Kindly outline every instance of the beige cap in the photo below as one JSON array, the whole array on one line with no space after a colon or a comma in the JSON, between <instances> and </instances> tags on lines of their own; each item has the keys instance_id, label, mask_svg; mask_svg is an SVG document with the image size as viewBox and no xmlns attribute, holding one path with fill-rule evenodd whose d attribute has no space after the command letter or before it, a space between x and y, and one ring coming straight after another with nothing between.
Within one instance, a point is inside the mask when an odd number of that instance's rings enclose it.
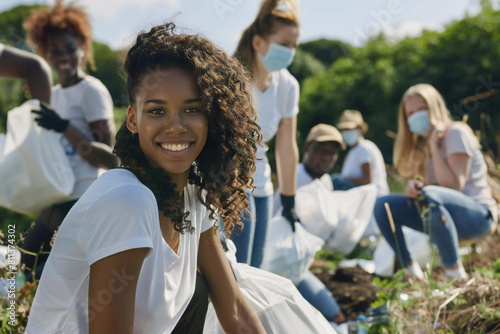
<instances>
[{"instance_id":1,"label":"beige cap","mask_svg":"<svg viewBox=\"0 0 500 334\"><path fill-rule=\"evenodd\" d=\"M357 110L344 110L337 125L337 128L342 129L353 129L359 127L357 126L361 127L363 134L364 132L365 134L368 129L368 125L364 121L361 113Z\"/></svg>"},{"instance_id":2,"label":"beige cap","mask_svg":"<svg viewBox=\"0 0 500 334\"><path fill-rule=\"evenodd\" d=\"M345 144L339 131L334 127L330 125L324 124L318 124L311 129L308 134L306 140L306 144L310 142L328 142L330 141L337 142L341 145L342 149L346 148Z\"/></svg>"}]
</instances>

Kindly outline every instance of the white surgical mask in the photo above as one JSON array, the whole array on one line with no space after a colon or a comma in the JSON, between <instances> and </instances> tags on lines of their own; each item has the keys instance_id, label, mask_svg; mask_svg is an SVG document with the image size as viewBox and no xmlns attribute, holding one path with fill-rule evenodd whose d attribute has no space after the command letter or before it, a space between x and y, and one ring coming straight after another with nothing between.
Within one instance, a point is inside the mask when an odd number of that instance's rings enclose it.
<instances>
[{"instance_id":1,"label":"white surgical mask","mask_svg":"<svg viewBox=\"0 0 500 334\"><path fill-rule=\"evenodd\" d=\"M271 43L267 54L264 56L259 55L260 58L267 70L271 72L280 70L288 67L292 63L295 53L295 49L290 48L285 46L274 43Z\"/></svg>"},{"instance_id":2,"label":"white surgical mask","mask_svg":"<svg viewBox=\"0 0 500 334\"><path fill-rule=\"evenodd\" d=\"M420 110L415 112L408 117L408 123L410 130L410 132L417 134L421 136L427 136L431 127L431 124L430 124L428 111L424 109L425 110Z\"/></svg>"},{"instance_id":3,"label":"white surgical mask","mask_svg":"<svg viewBox=\"0 0 500 334\"><path fill-rule=\"evenodd\" d=\"M350 130L346 130L341 132L343 140L348 146L352 146L356 144L360 135L360 131L357 129L354 129Z\"/></svg>"}]
</instances>

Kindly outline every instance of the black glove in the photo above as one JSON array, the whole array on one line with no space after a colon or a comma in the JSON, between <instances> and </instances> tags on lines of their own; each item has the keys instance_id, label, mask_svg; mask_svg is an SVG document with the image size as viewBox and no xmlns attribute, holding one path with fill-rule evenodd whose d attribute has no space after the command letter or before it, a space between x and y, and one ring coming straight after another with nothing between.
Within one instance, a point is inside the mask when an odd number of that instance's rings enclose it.
<instances>
[{"instance_id":1,"label":"black glove","mask_svg":"<svg viewBox=\"0 0 500 334\"><path fill-rule=\"evenodd\" d=\"M281 201L283 208L282 212L282 216L286 218L289 222L291 224L292 230L294 233L295 231L295 223L300 221L295 211L295 197L293 196L289 196L281 194Z\"/></svg>"},{"instance_id":2,"label":"black glove","mask_svg":"<svg viewBox=\"0 0 500 334\"><path fill-rule=\"evenodd\" d=\"M69 121L64 119L60 118L55 111L51 109L45 104L40 102L41 110L32 110L33 113L40 115L40 117L35 118L35 120L39 126L43 127L47 129L56 131L57 132L62 133L66 130L69 125Z\"/></svg>"}]
</instances>

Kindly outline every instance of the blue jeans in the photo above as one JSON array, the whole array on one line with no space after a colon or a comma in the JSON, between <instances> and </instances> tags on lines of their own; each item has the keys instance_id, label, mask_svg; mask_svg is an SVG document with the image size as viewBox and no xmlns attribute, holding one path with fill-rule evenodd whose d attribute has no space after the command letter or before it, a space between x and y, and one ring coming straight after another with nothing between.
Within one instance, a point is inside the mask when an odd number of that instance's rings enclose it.
<instances>
[{"instance_id":1,"label":"blue jeans","mask_svg":"<svg viewBox=\"0 0 500 334\"><path fill-rule=\"evenodd\" d=\"M338 174L332 174L331 177L333 185L334 191L341 190L345 191L353 188L358 186L359 185L355 183L348 179L343 177Z\"/></svg>"},{"instance_id":2,"label":"blue jeans","mask_svg":"<svg viewBox=\"0 0 500 334\"><path fill-rule=\"evenodd\" d=\"M299 291L306 300L314 307L323 314L326 319L331 320L337 315L340 310L340 308L336 300L332 294L327 288L315 275L308 271L305 275L302 281L296 286Z\"/></svg>"},{"instance_id":3,"label":"blue jeans","mask_svg":"<svg viewBox=\"0 0 500 334\"><path fill-rule=\"evenodd\" d=\"M236 257L238 262L250 264L251 266L259 268L262 262L267 231L268 224L271 219L272 207L272 196L264 197L257 197L248 192L247 193L247 198L249 202L249 209L251 216L245 213L242 218L244 226L243 230L236 226L231 236L231 239L234 243L236 247Z\"/></svg>"},{"instance_id":4,"label":"blue jeans","mask_svg":"<svg viewBox=\"0 0 500 334\"><path fill-rule=\"evenodd\" d=\"M376 220L381 232L394 251L399 260L402 256L403 266L407 267L412 261L404 239L401 226L404 225L416 230L427 233L436 245L442 258L443 266L452 267L459 262L458 253L459 239L475 239L485 235L489 232L493 219L491 213L485 206L459 191L443 187L430 185L425 187L420 191L425 195L430 212L425 215L425 232L424 228L424 222L416 205L416 201L403 195L388 195L377 199L374 211ZM393 235L384 203L388 202L393 217L400 253Z\"/></svg>"}]
</instances>

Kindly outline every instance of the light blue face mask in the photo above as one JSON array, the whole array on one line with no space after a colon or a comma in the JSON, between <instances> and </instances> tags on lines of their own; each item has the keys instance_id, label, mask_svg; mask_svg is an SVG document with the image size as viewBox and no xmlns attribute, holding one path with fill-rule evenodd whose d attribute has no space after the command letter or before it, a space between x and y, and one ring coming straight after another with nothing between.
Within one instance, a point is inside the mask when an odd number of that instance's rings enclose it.
<instances>
[{"instance_id":1,"label":"light blue face mask","mask_svg":"<svg viewBox=\"0 0 500 334\"><path fill-rule=\"evenodd\" d=\"M420 110L415 112L408 117L408 123L410 130L410 132L417 134L421 136L427 136L431 127L431 125L429 119L428 111L424 109L425 110Z\"/></svg>"},{"instance_id":2,"label":"light blue face mask","mask_svg":"<svg viewBox=\"0 0 500 334\"><path fill-rule=\"evenodd\" d=\"M360 131L357 129L354 129L350 130L346 130L341 132L342 137L344 141L348 146L352 146L356 144L358 141L360 135Z\"/></svg>"},{"instance_id":3,"label":"light blue face mask","mask_svg":"<svg viewBox=\"0 0 500 334\"><path fill-rule=\"evenodd\" d=\"M285 46L273 43L271 43L267 54L264 56L259 55L260 58L267 70L271 72L280 70L288 67L292 63L295 53L295 49L289 48Z\"/></svg>"}]
</instances>

